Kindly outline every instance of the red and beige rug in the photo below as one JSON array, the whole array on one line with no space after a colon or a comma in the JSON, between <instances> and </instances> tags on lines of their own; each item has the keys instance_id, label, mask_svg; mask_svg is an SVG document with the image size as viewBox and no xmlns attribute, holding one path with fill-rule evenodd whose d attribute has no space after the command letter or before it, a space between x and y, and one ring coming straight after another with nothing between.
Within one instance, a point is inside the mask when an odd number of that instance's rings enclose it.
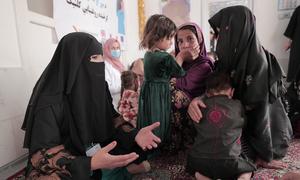
<instances>
[{"instance_id":1,"label":"red and beige rug","mask_svg":"<svg viewBox=\"0 0 300 180\"><path fill-rule=\"evenodd\" d=\"M182 151L178 155L174 156L170 156L160 157L154 160L150 161L152 168L150 172L134 176L132 180L184 180L195 179L185 172L185 155ZM291 144L286 157L281 160L288 164L288 168L282 170L266 169L258 169L255 173L253 180L279 180L281 176L287 172L296 171L300 171L300 139L294 139ZM21 171L7 179L12 180L16 180L25 179L23 175L23 171Z\"/></svg>"},{"instance_id":2,"label":"red and beige rug","mask_svg":"<svg viewBox=\"0 0 300 180\"><path fill-rule=\"evenodd\" d=\"M154 160L150 161L152 167L151 171L147 173L134 176L133 180L182 180L195 179L185 172L185 153L180 153L176 156L160 157ZM256 171L254 177L251 179L256 180L278 180L281 176L287 172L296 171L300 171L300 139L294 139L291 144L289 148L288 153L286 157L281 160L288 164L288 168L282 170L266 169L261 168Z\"/></svg>"}]
</instances>

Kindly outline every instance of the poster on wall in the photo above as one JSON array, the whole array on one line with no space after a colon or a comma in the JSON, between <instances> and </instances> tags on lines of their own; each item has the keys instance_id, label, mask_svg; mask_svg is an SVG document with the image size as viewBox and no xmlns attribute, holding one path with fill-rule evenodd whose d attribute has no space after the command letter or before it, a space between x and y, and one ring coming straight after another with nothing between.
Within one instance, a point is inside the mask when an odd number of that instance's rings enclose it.
<instances>
[{"instance_id":1,"label":"poster on wall","mask_svg":"<svg viewBox=\"0 0 300 180\"><path fill-rule=\"evenodd\" d=\"M65 35L71 32L86 32L92 35L96 38L102 43L109 38L114 38L118 39L121 43L121 47L124 48L125 38L125 26L124 7L123 0L53 0L53 15L55 23L55 29L59 40Z\"/></svg>"},{"instance_id":2,"label":"poster on wall","mask_svg":"<svg viewBox=\"0 0 300 180\"><path fill-rule=\"evenodd\" d=\"M211 17L215 14L220 10L227 7L232 6L242 5L248 7L250 9L252 9L252 0L221 0L220 1L216 1L212 2L209 3L209 17Z\"/></svg>"},{"instance_id":3,"label":"poster on wall","mask_svg":"<svg viewBox=\"0 0 300 180\"><path fill-rule=\"evenodd\" d=\"M295 8L300 5L300 0L278 0L278 18L279 20L290 19L292 15Z\"/></svg>"},{"instance_id":4,"label":"poster on wall","mask_svg":"<svg viewBox=\"0 0 300 180\"><path fill-rule=\"evenodd\" d=\"M278 0L278 11L294 10L296 7L300 5L300 0Z\"/></svg>"},{"instance_id":5,"label":"poster on wall","mask_svg":"<svg viewBox=\"0 0 300 180\"><path fill-rule=\"evenodd\" d=\"M168 17L173 21L175 22L176 26L179 26L185 23L190 21L190 0L161 0L161 13Z\"/></svg>"}]
</instances>

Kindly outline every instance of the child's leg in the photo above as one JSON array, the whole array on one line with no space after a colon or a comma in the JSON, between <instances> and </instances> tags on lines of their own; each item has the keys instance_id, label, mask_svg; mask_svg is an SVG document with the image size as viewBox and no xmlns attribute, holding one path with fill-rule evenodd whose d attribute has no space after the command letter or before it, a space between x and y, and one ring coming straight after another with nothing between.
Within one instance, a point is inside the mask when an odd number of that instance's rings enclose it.
<instances>
[{"instance_id":1,"label":"child's leg","mask_svg":"<svg viewBox=\"0 0 300 180\"><path fill-rule=\"evenodd\" d=\"M196 180L211 180L211 179L203 175L198 172L196 172L195 175Z\"/></svg>"},{"instance_id":2,"label":"child's leg","mask_svg":"<svg viewBox=\"0 0 300 180\"><path fill-rule=\"evenodd\" d=\"M300 172L287 172L287 173L283 175L280 179L281 180L295 180L300 179Z\"/></svg>"},{"instance_id":3,"label":"child's leg","mask_svg":"<svg viewBox=\"0 0 300 180\"><path fill-rule=\"evenodd\" d=\"M147 172L151 170L151 168L150 164L147 160L145 161L144 161L139 164L134 164L134 163L129 165L126 167L128 172L132 174L135 174Z\"/></svg>"},{"instance_id":4,"label":"child's leg","mask_svg":"<svg viewBox=\"0 0 300 180\"><path fill-rule=\"evenodd\" d=\"M249 172L241 174L238 178L238 180L250 180L253 172Z\"/></svg>"}]
</instances>

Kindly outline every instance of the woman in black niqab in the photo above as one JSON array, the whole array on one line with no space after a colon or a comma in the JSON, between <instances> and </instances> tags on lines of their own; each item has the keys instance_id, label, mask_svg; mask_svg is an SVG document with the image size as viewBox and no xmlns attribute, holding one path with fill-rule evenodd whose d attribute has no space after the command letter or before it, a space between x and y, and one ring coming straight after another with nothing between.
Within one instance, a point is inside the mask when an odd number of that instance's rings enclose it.
<instances>
[{"instance_id":1,"label":"woman in black niqab","mask_svg":"<svg viewBox=\"0 0 300 180\"><path fill-rule=\"evenodd\" d=\"M221 10L208 21L218 37L216 52L219 59L216 70L225 72L230 74L233 80L235 91L234 97L241 101L246 108L246 112L248 122L244 132L246 140L250 147L254 152L256 157L265 161L270 162L271 160L281 158L285 156L292 133L291 130L290 122L281 103L282 79L284 75L279 64L274 56L263 48L256 35L255 18L249 9L243 6L233 6Z\"/></svg>"},{"instance_id":2,"label":"woman in black niqab","mask_svg":"<svg viewBox=\"0 0 300 180\"><path fill-rule=\"evenodd\" d=\"M61 39L51 61L42 74L34 88L26 113L22 128L25 132L24 147L29 149L29 158L27 170L27 176L33 179L41 177L58 177L64 179L71 179L75 177L78 179L91 179L91 170L96 170L100 168L108 168L121 167L126 165L134 160L138 157L136 153L126 154L132 151L132 147L136 147L136 141L139 146L150 148L159 141L151 132L152 129L158 126L157 124L139 131L124 132L120 129L116 128L115 119L121 120L118 113L114 109L112 103L112 99L105 81L104 72L104 63L98 61L96 57L102 54L102 46L92 35L77 32L68 34ZM116 151L116 154L124 154L126 155L111 155L107 153L114 148L116 143L108 143L115 140L118 141L118 145L123 145L119 141L124 141L126 151ZM97 151L96 157L86 157L86 150L98 143L101 145L102 149ZM95 179L99 179L100 171L93 173Z\"/></svg>"},{"instance_id":3,"label":"woman in black niqab","mask_svg":"<svg viewBox=\"0 0 300 180\"><path fill-rule=\"evenodd\" d=\"M73 144L79 153L85 153L84 147L96 142L103 142L110 137L113 129L112 122L110 118L113 110L109 105L109 97L106 96L106 91L104 75L104 63L100 63L90 62L89 60L92 55L102 54L102 49L101 45L96 39L89 35L84 33L74 33L66 36L61 40L50 63L43 73L35 87L27 109L25 120L22 128L26 130L24 146L34 152L42 147L35 143L39 141L31 141L32 138L43 138L40 141L45 141L44 137L39 136L35 137L31 134L36 132L31 130L35 122L34 115L40 110L53 104L58 104L67 101L63 104L68 107L63 109L64 118L60 122L63 128L69 129L70 139L66 139L66 145ZM52 129L46 129L50 132L37 132L37 135L41 133L51 133Z\"/></svg>"}]
</instances>

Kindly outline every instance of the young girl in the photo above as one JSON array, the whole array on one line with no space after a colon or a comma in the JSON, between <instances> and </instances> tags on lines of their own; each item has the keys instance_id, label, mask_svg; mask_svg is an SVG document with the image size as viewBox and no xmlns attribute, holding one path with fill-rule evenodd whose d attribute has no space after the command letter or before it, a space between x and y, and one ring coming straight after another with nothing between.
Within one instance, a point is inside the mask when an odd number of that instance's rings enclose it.
<instances>
[{"instance_id":1,"label":"young girl","mask_svg":"<svg viewBox=\"0 0 300 180\"><path fill-rule=\"evenodd\" d=\"M120 100L118 109L120 114L122 115L124 120L128 122L132 127L136 128L136 124L138 109L138 99L139 95L137 91L138 89L138 76L132 71L123 71L121 75L121 100Z\"/></svg>"},{"instance_id":2,"label":"young girl","mask_svg":"<svg viewBox=\"0 0 300 180\"><path fill-rule=\"evenodd\" d=\"M137 126L139 129L158 121L160 122L160 126L154 133L160 137L163 143L168 138L171 109L171 102L169 82L171 76L183 76L185 73L181 66L185 58L191 54L186 51L181 53L175 58L165 51L172 45L172 40L176 31L176 25L170 19L163 15L154 15L149 18L146 24L142 40L139 47L148 49L144 57L144 82L141 88L139 102Z\"/></svg>"}]
</instances>

